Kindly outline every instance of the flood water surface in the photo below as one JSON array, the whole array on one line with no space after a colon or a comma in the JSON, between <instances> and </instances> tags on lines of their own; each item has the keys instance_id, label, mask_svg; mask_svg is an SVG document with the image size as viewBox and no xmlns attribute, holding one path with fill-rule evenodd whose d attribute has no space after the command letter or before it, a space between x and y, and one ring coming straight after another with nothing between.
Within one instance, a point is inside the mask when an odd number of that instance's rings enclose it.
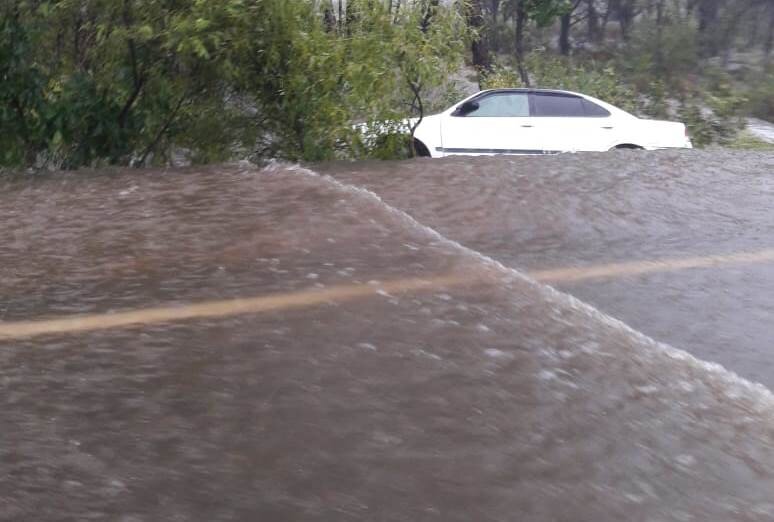
<instances>
[{"instance_id":1,"label":"flood water surface","mask_svg":"<svg viewBox=\"0 0 774 522\"><path fill-rule=\"evenodd\" d=\"M769 252L767 262L687 269L663 269L636 276L616 276L614 265L660 261L671 262L705 257L765 253L774 247L774 154L706 151L648 153L626 152L548 157L457 159L401 165L382 163L335 165L329 171L341 181L371 188L391 205L401 208L446 236L518 270L537 273L552 269L611 267L607 276L548 282L657 339L686 350L703 359L718 362L752 380L774 387L774 263Z\"/></svg>"},{"instance_id":2,"label":"flood water surface","mask_svg":"<svg viewBox=\"0 0 774 522\"><path fill-rule=\"evenodd\" d=\"M774 400L767 389L694 357L725 363L748 378L771 379L774 357L768 355L771 269L765 262L582 281L562 288L602 310L523 275L540 270L658 258L725 254L774 246L768 174L774 162L763 155L625 154L327 165L311 170L277 164L264 169L243 165L172 171L98 173L5 181L0 188L0 273L4 292L0 310L0 432L0 520L311 520L458 521L774 520ZM48 322L47 334L30 335L25 322L85 316L79 323ZM132 324L109 328L98 324L131 311L146 311ZM656 341L617 321L634 323ZM261 303L248 310L242 298Z\"/></svg>"}]
</instances>

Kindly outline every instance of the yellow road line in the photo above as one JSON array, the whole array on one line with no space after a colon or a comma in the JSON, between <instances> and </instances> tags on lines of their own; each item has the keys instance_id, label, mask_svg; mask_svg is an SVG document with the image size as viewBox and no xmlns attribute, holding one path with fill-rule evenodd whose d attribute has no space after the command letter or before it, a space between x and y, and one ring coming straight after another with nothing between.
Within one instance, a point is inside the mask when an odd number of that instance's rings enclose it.
<instances>
[{"instance_id":1,"label":"yellow road line","mask_svg":"<svg viewBox=\"0 0 774 522\"><path fill-rule=\"evenodd\" d=\"M750 264L774 261L774 249L769 249L756 252L747 252L725 255L714 255L688 258L616 263L583 267L574 267L530 272L530 276L539 281L547 283L569 283L583 281L591 279L607 279L661 272L666 272L702 268L712 268L729 265L737 265Z\"/></svg>"},{"instance_id":2,"label":"yellow road line","mask_svg":"<svg viewBox=\"0 0 774 522\"><path fill-rule=\"evenodd\" d=\"M137 325L144 325L192 319L214 318L306 307L332 302L338 302L365 298L382 292L397 294L470 284L476 281L469 276L451 274L437 277L394 280L374 285L356 284L255 297L205 302L196 304L172 307L161 307L113 313L83 315L45 320L0 323L0 340L19 339L48 334L76 333Z\"/></svg>"},{"instance_id":3,"label":"yellow road line","mask_svg":"<svg viewBox=\"0 0 774 522\"><path fill-rule=\"evenodd\" d=\"M354 284L263 296L206 302L190 305L159 307L140 310L101 314L93 314L41 320L0 323L0 340L20 339L49 334L64 334L161 323L184 320L223 317L307 307L333 302L339 302L365 298L381 292L397 294L478 283L482 280L469 275L451 274L428 278L414 278L389 281L376 285ZM530 272L530 276L542 283L569 283L595 279L603 279L700 268L710 268L728 265L757 263L774 261L774 248L763 251L687 258L617 263L584 267L574 267Z\"/></svg>"}]
</instances>

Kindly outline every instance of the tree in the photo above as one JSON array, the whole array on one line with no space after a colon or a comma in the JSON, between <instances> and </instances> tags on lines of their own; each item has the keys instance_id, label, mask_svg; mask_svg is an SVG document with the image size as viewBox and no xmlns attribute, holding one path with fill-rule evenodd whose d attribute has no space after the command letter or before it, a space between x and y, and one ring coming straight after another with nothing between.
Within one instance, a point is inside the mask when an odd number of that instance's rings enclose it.
<instances>
[{"instance_id":1,"label":"tree","mask_svg":"<svg viewBox=\"0 0 774 522\"><path fill-rule=\"evenodd\" d=\"M388 122L400 122L411 112L424 118L426 93L440 84L462 61L467 40L464 17L455 9L420 0L403 2L398 6L370 0L347 3L346 29L341 35L327 31L324 16L307 0L265 0L239 23L247 48L237 53L236 69L241 77L237 88L255 101L261 124L262 146L257 155L316 161L344 155L358 155L369 152L357 132L352 129L353 120L364 120L381 129ZM413 135L418 120L406 130Z\"/></svg>"},{"instance_id":2,"label":"tree","mask_svg":"<svg viewBox=\"0 0 774 522\"><path fill-rule=\"evenodd\" d=\"M433 23L428 25L421 23L425 18L424 5L410 3L404 6L392 29L388 47L393 50L393 65L398 72L396 93L407 101L416 117L409 122L411 156L416 155L414 136L414 132L424 118L426 109L425 96L428 90L439 85L462 64L465 46L469 36L466 17L453 8L441 9L436 8L433 15Z\"/></svg>"},{"instance_id":3,"label":"tree","mask_svg":"<svg viewBox=\"0 0 774 522\"><path fill-rule=\"evenodd\" d=\"M600 14L597 8L597 4L595 0L585 0L586 17L587 27L587 39L591 42L598 43L602 41L602 32L600 24Z\"/></svg>"},{"instance_id":4,"label":"tree","mask_svg":"<svg viewBox=\"0 0 774 522\"><path fill-rule=\"evenodd\" d=\"M534 22L538 27L545 27L551 24L558 17L566 13L570 6L567 0L513 0L515 3L515 12L516 16L515 27L515 52L518 70L522 81L525 85L530 86L529 76L524 65L525 52L524 43L526 24L530 21Z\"/></svg>"},{"instance_id":5,"label":"tree","mask_svg":"<svg viewBox=\"0 0 774 522\"><path fill-rule=\"evenodd\" d=\"M467 18L472 37L471 49L472 55L472 63L480 73L486 74L491 71L492 64L488 44L489 40L489 36L484 33L486 26L486 22L482 5L482 0L472 0L467 8Z\"/></svg>"},{"instance_id":6,"label":"tree","mask_svg":"<svg viewBox=\"0 0 774 522\"><path fill-rule=\"evenodd\" d=\"M698 34L701 56L706 57L715 56L717 53L717 41L713 33L717 28L718 18L722 0L701 0L698 4L698 9L697 13L698 21Z\"/></svg>"},{"instance_id":7,"label":"tree","mask_svg":"<svg viewBox=\"0 0 774 522\"><path fill-rule=\"evenodd\" d=\"M628 41L630 36L632 24L640 11L637 5L637 0L610 0L609 10L610 14L615 16L618 21L620 29L621 37L624 41Z\"/></svg>"},{"instance_id":8,"label":"tree","mask_svg":"<svg viewBox=\"0 0 774 522\"><path fill-rule=\"evenodd\" d=\"M559 46L560 54L566 56L570 54L571 47L570 36L571 29L575 22L572 17L576 12L581 4L581 0L572 0L570 4L566 4L564 11L560 15L560 23Z\"/></svg>"},{"instance_id":9,"label":"tree","mask_svg":"<svg viewBox=\"0 0 774 522\"><path fill-rule=\"evenodd\" d=\"M44 96L44 76L31 62L32 46L29 30L22 22L23 14L19 5L13 8L5 7L0 12L0 77L0 144L0 165L17 165L34 163L37 152L40 148L46 123L43 116Z\"/></svg>"},{"instance_id":10,"label":"tree","mask_svg":"<svg viewBox=\"0 0 774 522\"><path fill-rule=\"evenodd\" d=\"M766 35L764 46L764 51L767 58L770 56L774 47L774 1L770 1L767 5L768 15L768 19Z\"/></svg>"}]
</instances>

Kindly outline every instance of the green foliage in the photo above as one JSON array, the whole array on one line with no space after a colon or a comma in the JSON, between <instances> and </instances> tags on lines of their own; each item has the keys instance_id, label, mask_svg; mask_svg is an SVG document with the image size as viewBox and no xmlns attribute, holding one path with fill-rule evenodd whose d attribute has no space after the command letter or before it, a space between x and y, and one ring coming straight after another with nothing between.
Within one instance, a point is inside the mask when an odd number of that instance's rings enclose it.
<instances>
[{"instance_id":1,"label":"green foliage","mask_svg":"<svg viewBox=\"0 0 774 522\"><path fill-rule=\"evenodd\" d=\"M745 131L741 131L732 140L727 143L728 148L744 150L769 151L774 151L774 143L770 143L762 140L756 137L750 133Z\"/></svg>"},{"instance_id":2,"label":"green foliage","mask_svg":"<svg viewBox=\"0 0 774 522\"><path fill-rule=\"evenodd\" d=\"M402 0L401 4L379 0L348 0L345 15L339 21L326 0L18 0L0 3L0 167L31 166L73 168L106 164L139 165L164 164L181 155L195 162L223 161L236 156L314 161L337 158L406 156L411 143L405 136L417 118L444 108L464 96L451 79L459 71L474 31L492 47L514 56L517 20L524 22L523 49L550 48L551 26L560 15L571 13L576 38L588 3L565 0L507 0L478 3L485 13L497 4L501 11L473 30L466 25L467 1ZM700 26L683 1L652 3L629 1L625 5L639 7L626 40L615 46L590 38L595 54L582 52L579 43L572 58L557 57L550 51L527 52L520 62L535 86L581 91L631 111L659 118L680 117L686 121L697 145L733 142L747 112L769 120L774 118L774 74L770 71L734 78L707 66L699 59ZM522 85L514 65L502 57L482 81L485 88ZM384 128L386 120L399 122L384 139L374 140L352 128L354 122L364 122L367 128ZM745 15L729 1L722 13ZM733 16L720 29L732 29ZM716 36L726 42L730 33Z\"/></svg>"},{"instance_id":3,"label":"green foliage","mask_svg":"<svg viewBox=\"0 0 774 522\"><path fill-rule=\"evenodd\" d=\"M667 88L662 80L654 80L642 90L645 94L641 109L641 113L653 118L662 119L668 118L670 109L668 102Z\"/></svg>"},{"instance_id":4,"label":"green foliage","mask_svg":"<svg viewBox=\"0 0 774 522\"><path fill-rule=\"evenodd\" d=\"M747 98L739 94L730 84L726 83L710 91L707 95L707 105L711 109L713 116L712 122L715 133L715 141L722 144L725 144L735 137L739 130L743 129L745 125L745 120L743 114L743 110L747 102Z\"/></svg>"},{"instance_id":5,"label":"green foliage","mask_svg":"<svg viewBox=\"0 0 774 522\"><path fill-rule=\"evenodd\" d=\"M29 57L32 52L31 29L23 26L16 13L12 12L7 7L2 9L0 21L0 165L18 165L34 162L36 152L43 140L46 125L44 91L44 77L37 68L28 66Z\"/></svg>"},{"instance_id":6,"label":"green foliage","mask_svg":"<svg viewBox=\"0 0 774 522\"><path fill-rule=\"evenodd\" d=\"M297 1L267 1L258 5L244 28L249 36L246 52L235 55L235 62L239 72L239 89L256 102L260 118L260 132L273 136L267 153L291 159L319 160L332 158L348 120L348 101L345 87L347 78L346 62L350 50L345 40L325 31L314 9L306 3ZM360 36L354 36L351 41L356 46Z\"/></svg>"},{"instance_id":7,"label":"green foliage","mask_svg":"<svg viewBox=\"0 0 774 522\"><path fill-rule=\"evenodd\" d=\"M572 0L523 0L525 12L529 20L534 20L538 27L545 27L553 23L556 18L570 11L572 7Z\"/></svg>"},{"instance_id":8,"label":"green foliage","mask_svg":"<svg viewBox=\"0 0 774 522\"><path fill-rule=\"evenodd\" d=\"M662 80L654 80L638 89L624 82L625 74L617 70L611 62L605 63L560 57L543 52L535 52L528 55L525 64L530 74L532 87L560 89L584 93L595 97L634 113L641 113L651 117L662 119L677 117L687 125L695 147L704 147L713 143L728 144L744 126L744 110L748 100L734 88L728 75L717 71L707 73L705 85L699 86L668 87ZM498 62L483 82L484 88L523 87L516 69ZM673 114L670 106L668 93L678 96L677 113Z\"/></svg>"},{"instance_id":9,"label":"green foliage","mask_svg":"<svg viewBox=\"0 0 774 522\"><path fill-rule=\"evenodd\" d=\"M434 86L440 85L462 65L466 42L467 28L464 18L454 9L436 9L432 17L432 23L426 28L421 24L425 11L421 4L407 4L400 12L398 24L393 25L402 30L394 32L388 44L392 50L392 62L399 73L397 89L398 96L408 100L413 113L421 119L427 114L427 91ZM418 120L411 128L412 137Z\"/></svg>"},{"instance_id":10,"label":"green foliage","mask_svg":"<svg viewBox=\"0 0 774 522\"><path fill-rule=\"evenodd\" d=\"M365 120L371 128L392 120L400 120L413 113L419 116L426 114L425 93L441 84L462 62L466 31L464 20L455 9L441 8L433 10L430 25L422 26L427 12L423 3L405 3L397 13L391 12L383 2L349 2L347 22L340 32L327 30L320 20L319 12L304 0L266 0L254 22L273 20L259 34L239 69L246 72L242 88L258 101L264 134L271 136L267 150L279 157L312 161L351 156L401 154L405 149L405 139L387 140L375 145L352 131L352 119Z\"/></svg>"},{"instance_id":11,"label":"green foliage","mask_svg":"<svg viewBox=\"0 0 774 522\"><path fill-rule=\"evenodd\" d=\"M229 9L242 4L239 0L214 3L189 0L191 10L160 0L133 1L101 0L21 2L0 10L1 52L13 58L3 59L2 106L16 107L12 114L6 110L0 117L0 135L4 136L2 164L75 168L83 165L147 163L166 156L163 147L186 135L185 121L195 127L206 113L193 105L202 100L222 104L228 62L221 61L222 41L230 26ZM206 142L208 148L222 139L213 134ZM228 110L224 108L211 115L218 119ZM205 7L211 19L200 18ZM205 34L195 30L207 27Z\"/></svg>"},{"instance_id":12,"label":"green foliage","mask_svg":"<svg viewBox=\"0 0 774 522\"><path fill-rule=\"evenodd\" d=\"M746 110L752 115L759 118L770 121L774 121L774 67L769 70L762 72L749 80L748 84L752 87L747 94L748 100Z\"/></svg>"},{"instance_id":13,"label":"green foliage","mask_svg":"<svg viewBox=\"0 0 774 522\"><path fill-rule=\"evenodd\" d=\"M592 96L627 110L636 111L636 97L633 91L621 81L620 76L611 65L598 63L593 61L583 62L542 52L534 52L526 57L525 66L530 75L532 86L536 88L558 89L579 92ZM492 73L483 79L484 88L523 87L516 70L501 63L495 66Z\"/></svg>"},{"instance_id":14,"label":"green foliage","mask_svg":"<svg viewBox=\"0 0 774 522\"><path fill-rule=\"evenodd\" d=\"M692 98L681 100L678 112L679 119L686 125L694 147L701 148L705 147L713 142L714 136L714 130L711 121L703 112L700 106Z\"/></svg>"},{"instance_id":15,"label":"green foliage","mask_svg":"<svg viewBox=\"0 0 774 522\"><path fill-rule=\"evenodd\" d=\"M679 94L681 98L678 110L678 116L686 123L695 146L702 147L715 143L726 145L730 143L745 126L744 111L748 100L734 87L728 74L721 71L708 69L705 73L703 85L687 88Z\"/></svg>"},{"instance_id":16,"label":"green foliage","mask_svg":"<svg viewBox=\"0 0 774 522\"><path fill-rule=\"evenodd\" d=\"M405 129L400 129L400 132L393 132L380 136L374 145L367 151L367 156L376 159L384 160L395 159L405 159L414 155L410 142L411 138Z\"/></svg>"},{"instance_id":17,"label":"green foliage","mask_svg":"<svg viewBox=\"0 0 774 522\"><path fill-rule=\"evenodd\" d=\"M696 30L693 24L676 16L671 16L659 26L655 21L645 21L638 25L631 39L618 55L617 67L639 90L648 90L654 81L658 81L666 88L680 88L685 79L696 72L698 65L698 55Z\"/></svg>"},{"instance_id":18,"label":"green foliage","mask_svg":"<svg viewBox=\"0 0 774 522\"><path fill-rule=\"evenodd\" d=\"M517 71L512 67L507 66L502 63L497 63L492 66L492 71L483 77L481 83L482 88L486 89L513 88L524 87L523 83Z\"/></svg>"},{"instance_id":19,"label":"green foliage","mask_svg":"<svg viewBox=\"0 0 774 522\"><path fill-rule=\"evenodd\" d=\"M303 0L53 0L21 1L0 7L0 166L48 166L68 168L105 164L141 165L165 162L182 154L194 161L219 161L236 155L310 161L371 154L352 127L353 121L381 121L425 113L425 95L438 87L461 65L467 39L465 21L456 8L432 5L420 0L406 0L397 12L374 0L349 0L346 19L330 25L317 2ZM406 149L404 139L395 141L393 148Z\"/></svg>"},{"instance_id":20,"label":"green foliage","mask_svg":"<svg viewBox=\"0 0 774 522\"><path fill-rule=\"evenodd\" d=\"M726 145L733 141L745 124L741 111L746 101L744 97L736 95L731 91L713 93L699 92L690 94L681 100L678 112L679 117L686 125L695 147L704 147L714 143Z\"/></svg>"}]
</instances>

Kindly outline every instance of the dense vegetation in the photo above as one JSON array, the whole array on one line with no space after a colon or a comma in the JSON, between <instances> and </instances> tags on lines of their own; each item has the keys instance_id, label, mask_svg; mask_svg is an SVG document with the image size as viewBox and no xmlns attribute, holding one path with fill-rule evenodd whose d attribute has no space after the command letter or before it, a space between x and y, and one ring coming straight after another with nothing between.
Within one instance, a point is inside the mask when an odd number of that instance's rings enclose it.
<instances>
[{"instance_id":1,"label":"dense vegetation","mask_svg":"<svg viewBox=\"0 0 774 522\"><path fill-rule=\"evenodd\" d=\"M340 156L357 156L368 152L350 127L353 120L393 119L423 105L425 92L462 64L467 27L458 9L441 9L421 2L405 3L399 9L377 1L353 2L334 11L307 0L21 0L0 9L0 165L32 165L71 168L102 163L139 165L168 162L173 154L188 155L193 162L216 161L238 156L317 160Z\"/></svg>"},{"instance_id":2,"label":"dense vegetation","mask_svg":"<svg viewBox=\"0 0 774 522\"><path fill-rule=\"evenodd\" d=\"M477 67L485 73L484 85L515 84L575 89L600 97L642 115L679 118L688 124L695 144L701 146L713 143L734 144L747 114L774 121L774 71L770 62L774 43L774 0L573 0L546 2L535 0L472 0L482 17L481 45L487 52L473 53ZM543 17L536 16L528 9L543 4Z\"/></svg>"},{"instance_id":3,"label":"dense vegetation","mask_svg":"<svg viewBox=\"0 0 774 522\"><path fill-rule=\"evenodd\" d=\"M774 0L281 0L14 0L0 5L0 166L62 168L109 164L130 165L166 164L177 158L195 162L220 161L237 157L318 160L340 157L393 156L410 150L398 131L379 143L365 142L352 127L353 122L383 122L427 114L463 94L465 77L480 85L532 85L575 88L648 115L678 116L689 122L697 143L733 141L743 114L774 117L774 80L769 66L774 22Z\"/></svg>"}]
</instances>

